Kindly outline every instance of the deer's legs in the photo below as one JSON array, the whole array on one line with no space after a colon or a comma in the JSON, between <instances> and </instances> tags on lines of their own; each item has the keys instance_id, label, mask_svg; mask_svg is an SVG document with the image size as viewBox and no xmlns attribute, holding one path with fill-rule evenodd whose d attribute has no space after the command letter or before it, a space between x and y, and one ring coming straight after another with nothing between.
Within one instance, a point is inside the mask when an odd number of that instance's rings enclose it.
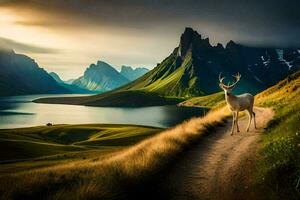
<instances>
[{"instance_id":1,"label":"deer's legs","mask_svg":"<svg viewBox=\"0 0 300 200\"><path fill-rule=\"evenodd\" d=\"M256 124L256 116L255 112L252 111L253 116L254 120L254 124L256 130L257 129Z\"/></svg>"},{"instance_id":2,"label":"deer's legs","mask_svg":"<svg viewBox=\"0 0 300 200\"><path fill-rule=\"evenodd\" d=\"M237 132L240 132L238 122L239 115L239 111L236 111L236 123L235 121L237 128Z\"/></svg>"},{"instance_id":3,"label":"deer's legs","mask_svg":"<svg viewBox=\"0 0 300 200\"><path fill-rule=\"evenodd\" d=\"M246 131L247 133L249 131L250 123L251 125L252 115L252 111L251 110L247 110L249 117L249 119Z\"/></svg>"},{"instance_id":4,"label":"deer's legs","mask_svg":"<svg viewBox=\"0 0 300 200\"><path fill-rule=\"evenodd\" d=\"M234 128L236 121L235 113L233 110L232 114L233 118L231 131L231 135L233 135L234 129Z\"/></svg>"}]
</instances>

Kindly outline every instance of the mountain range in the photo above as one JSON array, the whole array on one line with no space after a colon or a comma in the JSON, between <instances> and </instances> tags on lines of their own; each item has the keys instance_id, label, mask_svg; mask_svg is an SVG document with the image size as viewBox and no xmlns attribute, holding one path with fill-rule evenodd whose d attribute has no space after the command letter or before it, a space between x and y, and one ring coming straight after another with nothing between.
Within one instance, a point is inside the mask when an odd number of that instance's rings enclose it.
<instances>
[{"instance_id":1,"label":"mountain range","mask_svg":"<svg viewBox=\"0 0 300 200\"><path fill-rule=\"evenodd\" d=\"M27 56L20 54L16 54L13 50L1 49L0 52L0 96L20 95L31 94L51 94L66 93L70 93L69 90L59 85L44 69L40 68L36 62L32 59Z\"/></svg>"},{"instance_id":2,"label":"mountain range","mask_svg":"<svg viewBox=\"0 0 300 200\"><path fill-rule=\"evenodd\" d=\"M300 49L288 49L264 47L251 47L239 44L232 41L228 42L224 48L222 44L211 45L208 38L204 38L191 28L186 28L184 32L181 36L179 44L169 56L150 72L139 79L123 87L122 90L140 90L154 92L164 96L183 97L201 96L214 93L220 91L218 84L218 75L222 72L230 81L231 75L238 73L237 72L241 73L242 77L238 87L236 88L236 92L249 92L255 94L278 82L289 74L298 70L300 65Z\"/></svg>"},{"instance_id":3,"label":"mountain range","mask_svg":"<svg viewBox=\"0 0 300 200\"><path fill-rule=\"evenodd\" d=\"M140 77L147 73L148 71L149 73L149 69L141 67L140 67L133 69L132 67L128 66L122 66L121 69L120 74L124 76L126 78L131 81L135 80Z\"/></svg>"},{"instance_id":4,"label":"mountain range","mask_svg":"<svg viewBox=\"0 0 300 200\"><path fill-rule=\"evenodd\" d=\"M42 68L31 58L25 55L17 54L12 50L6 49L0 49L0 96L24 95L33 94L55 94L70 93L83 94L105 92L119 87L133 80L147 72L147 69L143 68L138 68L134 70L130 67L122 67L121 73L119 72L111 66L103 61L99 61L95 64L90 65L86 70L83 76L79 78L67 81L63 81L55 72L48 73Z\"/></svg>"},{"instance_id":5,"label":"mountain range","mask_svg":"<svg viewBox=\"0 0 300 200\"><path fill-rule=\"evenodd\" d=\"M232 81L232 75L239 72L242 76L241 80L235 90L236 93L247 92L255 94L273 85L290 74L300 69L300 50L295 48L252 47L236 43L233 41L228 42L224 47L221 43L214 46L211 45L208 38L204 38L196 31L191 28L186 28L180 38L179 44L168 57L158 64L155 68L136 80L108 93L82 98L50 98L37 100L37 102L92 105L95 106L143 106L150 94L162 98L155 101L152 105L159 105L177 101L164 101L163 98L174 99L185 99L196 96L202 96L214 93L220 91L218 79L220 72L227 77L226 81ZM135 99L135 103L130 102L135 93L139 94L139 100ZM118 101L115 100L114 96L119 96ZM149 101L146 105L151 105Z\"/></svg>"},{"instance_id":6,"label":"mountain range","mask_svg":"<svg viewBox=\"0 0 300 200\"><path fill-rule=\"evenodd\" d=\"M144 74L149 71L145 68L139 68L133 69L129 67L122 66L121 72L119 72L113 67L107 63L103 61L98 61L96 64L92 64L85 70L84 75L72 81L72 85L75 85L81 88L99 92L104 92L112 90L124 85L129 82L136 79Z\"/></svg>"}]
</instances>

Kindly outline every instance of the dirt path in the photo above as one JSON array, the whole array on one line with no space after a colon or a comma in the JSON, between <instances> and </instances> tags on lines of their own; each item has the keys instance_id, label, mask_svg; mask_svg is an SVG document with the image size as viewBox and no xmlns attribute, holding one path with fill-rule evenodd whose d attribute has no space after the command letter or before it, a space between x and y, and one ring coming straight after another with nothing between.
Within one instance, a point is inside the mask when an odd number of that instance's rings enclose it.
<instances>
[{"instance_id":1,"label":"dirt path","mask_svg":"<svg viewBox=\"0 0 300 200\"><path fill-rule=\"evenodd\" d=\"M271 109L259 108L255 108L258 129L254 131L254 124L251 124L249 133L245 131L248 120L248 116L240 118L239 123L241 132L237 133L235 132L233 136L230 136L231 119L225 126L217 128L218 129L209 134L194 148L187 152L171 171L167 179L162 182L162 187L168 191L168 198L173 199L255 199L255 190L251 186L253 175L255 168L256 153L260 139L260 135L267 123L273 116L273 112Z\"/></svg>"}]
</instances>

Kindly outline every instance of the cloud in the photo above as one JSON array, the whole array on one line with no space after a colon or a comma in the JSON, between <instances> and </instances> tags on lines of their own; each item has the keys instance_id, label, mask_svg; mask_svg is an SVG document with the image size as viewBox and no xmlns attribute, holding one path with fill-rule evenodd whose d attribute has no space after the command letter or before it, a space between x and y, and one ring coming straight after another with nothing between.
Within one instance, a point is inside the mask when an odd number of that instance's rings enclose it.
<instances>
[{"instance_id":1,"label":"cloud","mask_svg":"<svg viewBox=\"0 0 300 200\"><path fill-rule=\"evenodd\" d=\"M13 23L17 25L28 26L44 26L48 27L53 26L57 26L57 23L53 22L52 23L47 21L26 21L18 20L20 21L16 21Z\"/></svg>"},{"instance_id":2,"label":"cloud","mask_svg":"<svg viewBox=\"0 0 300 200\"><path fill-rule=\"evenodd\" d=\"M55 54L61 52L61 50L57 49L42 47L34 45L22 43L11 39L0 37L0 48L7 49L11 49L22 52L27 53L46 54Z\"/></svg>"},{"instance_id":3,"label":"cloud","mask_svg":"<svg viewBox=\"0 0 300 200\"><path fill-rule=\"evenodd\" d=\"M208 36L217 37L214 39L233 40L244 43L264 43L275 43L275 45L293 44L300 45L297 35L300 35L300 13L298 9L300 6L300 2L297 0L284 1L280 0L254 0L250 1L242 0L188 0L184 1L180 0L129 0L125 1L121 0L67 0L63 1L59 0L53 0L49 1L41 0L6 0L0 5L18 8L21 13L27 9L31 15L32 11L37 12L39 16L34 18L38 21L24 22L16 22L26 26L43 26L47 28L53 27L69 29L86 28L85 26L99 27L104 29L114 27L119 29L126 28L138 31L151 32L159 31L163 33L167 31L172 32L183 30L185 26L192 26Z\"/></svg>"}]
</instances>

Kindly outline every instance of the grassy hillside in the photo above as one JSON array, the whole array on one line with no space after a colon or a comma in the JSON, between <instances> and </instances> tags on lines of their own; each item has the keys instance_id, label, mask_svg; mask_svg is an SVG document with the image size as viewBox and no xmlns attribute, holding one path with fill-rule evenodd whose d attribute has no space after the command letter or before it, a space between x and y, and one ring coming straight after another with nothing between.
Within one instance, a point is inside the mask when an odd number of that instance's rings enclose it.
<instances>
[{"instance_id":1,"label":"grassy hillside","mask_svg":"<svg viewBox=\"0 0 300 200\"><path fill-rule=\"evenodd\" d=\"M13 175L0 176L0 193L7 199L72 199L132 199L140 194L145 199L145 190L151 190L151 185L155 183L168 167L180 155L193 143L202 137L211 128L223 122L224 116L223 111L217 110L201 118L193 119L174 128L165 131L141 142L123 151L100 160L95 158L75 161L53 167L44 168ZM53 137L51 133L42 133L42 137L52 141L59 141L62 143L70 142L67 136L59 137ZM79 130L79 138L89 138L90 141L96 141L100 136L96 133L91 133L86 137L82 137ZM114 134L110 139L111 140L121 137ZM103 135L104 138L110 135L110 130ZM129 131L131 136L136 135L131 133L133 130ZM77 138L75 144L78 144Z\"/></svg>"},{"instance_id":2,"label":"grassy hillside","mask_svg":"<svg viewBox=\"0 0 300 200\"><path fill-rule=\"evenodd\" d=\"M191 72L193 67L193 63L192 52L188 52L185 56L183 62L182 60L180 66L178 60L178 48L176 48L173 53L169 56L153 70L147 73L147 75L131 83L124 86L119 90L141 90L147 92L153 92L165 96L181 97L188 98L192 96L199 95L203 95L206 93L201 91L200 86L196 84L197 77L191 77L193 72Z\"/></svg>"},{"instance_id":3,"label":"grassy hillside","mask_svg":"<svg viewBox=\"0 0 300 200\"><path fill-rule=\"evenodd\" d=\"M8 170L11 171L14 169L18 170L23 164L27 170L31 162L34 168L36 165L41 166L46 166L54 164L58 161L66 161L70 159L79 159L98 156L110 153L136 143L150 136L162 131L162 129L153 127L129 125L97 124L91 124L87 125L57 125L48 127L44 126L27 128L11 129L4 129L0 130L0 151L2 152L0 155L0 163L3 163L0 167L0 175Z\"/></svg>"},{"instance_id":4,"label":"grassy hillside","mask_svg":"<svg viewBox=\"0 0 300 200\"><path fill-rule=\"evenodd\" d=\"M114 107L134 107L145 106L168 105L173 105L178 103L184 99L163 97L155 93L146 92L138 91L113 91L115 92L110 92L98 95L86 97L71 97L49 98L43 98L35 100L33 102L40 103L66 104L85 105L89 106Z\"/></svg>"},{"instance_id":5,"label":"grassy hillside","mask_svg":"<svg viewBox=\"0 0 300 200\"><path fill-rule=\"evenodd\" d=\"M263 147L261 151L262 159L259 170L260 183L272 191L271 199L300 199L300 145L300 70L298 72L289 76L285 79L267 90L257 95L256 99L258 105L272 107L275 111L275 117L270 124L269 127L263 137Z\"/></svg>"},{"instance_id":6,"label":"grassy hillside","mask_svg":"<svg viewBox=\"0 0 300 200\"><path fill-rule=\"evenodd\" d=\"M182 102L177 105L181 106L184 106L199 107L213 108L220 107L224 105L225 105L225 99L224 92L219 92L217 93L205 96L198 97L194 97Z\"/></svg>"}]
</instances>

